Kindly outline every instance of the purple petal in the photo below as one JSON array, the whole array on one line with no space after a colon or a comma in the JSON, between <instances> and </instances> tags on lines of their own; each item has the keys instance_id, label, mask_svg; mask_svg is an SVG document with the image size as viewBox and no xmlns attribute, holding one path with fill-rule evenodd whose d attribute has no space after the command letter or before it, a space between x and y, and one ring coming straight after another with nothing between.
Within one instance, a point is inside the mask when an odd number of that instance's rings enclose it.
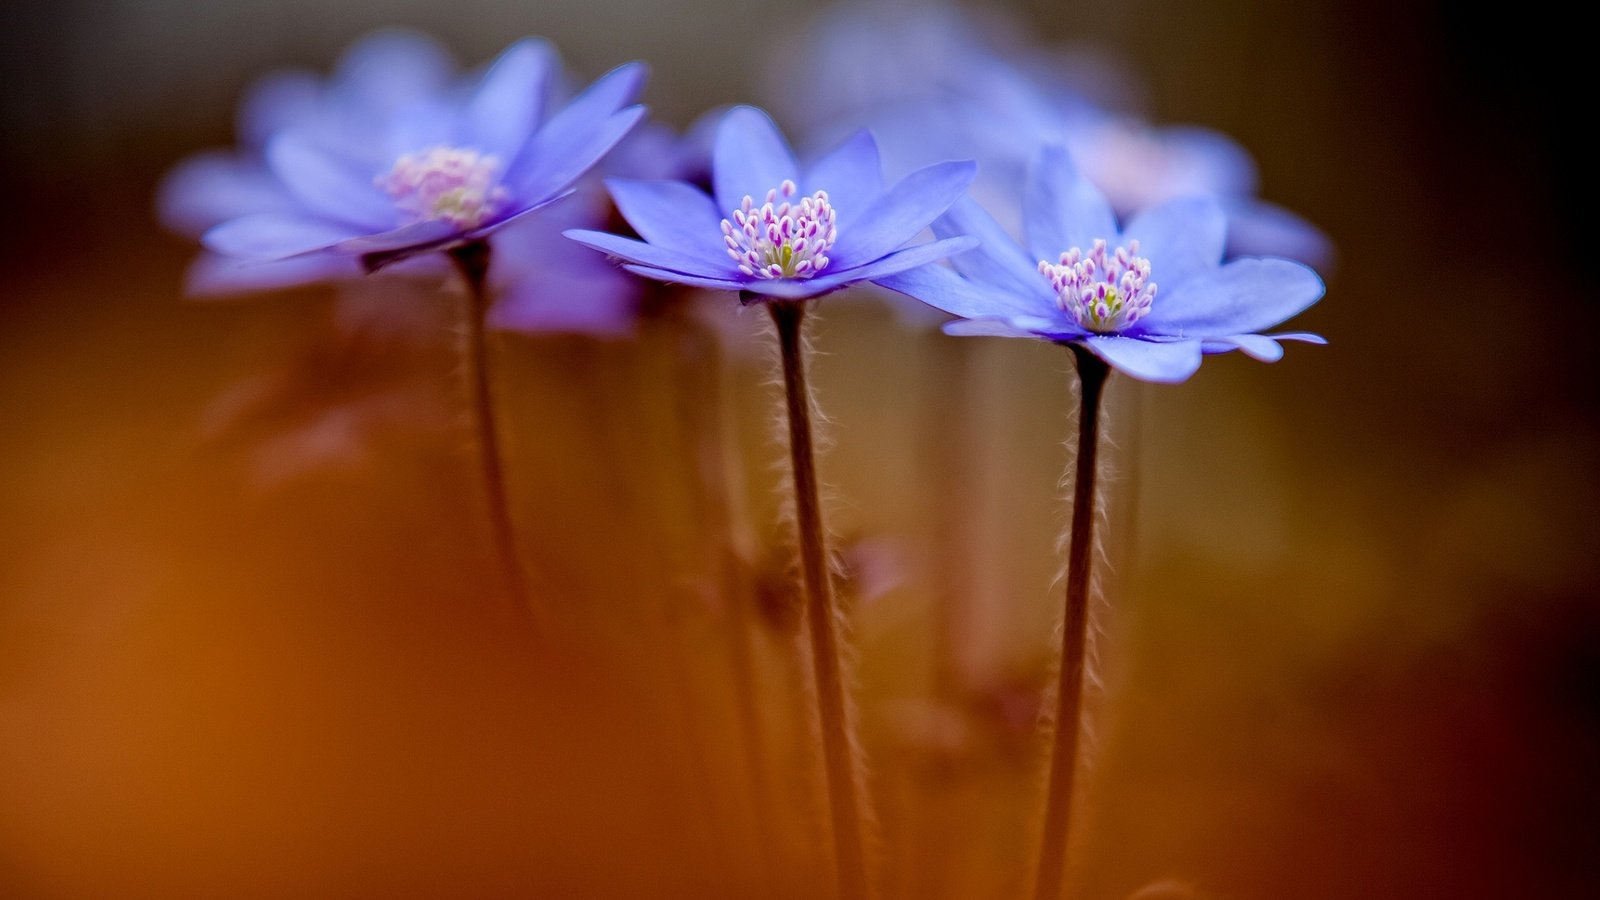
<instances>
[{"instance_id":1,"label":"purple petal","mask_svg":"<svg viewBox=\"0 0 1600 900\"><path fill-rule=\"evenodd\" d=\"M732 291L743 291L749 286L744 283L732 280L698 276L641 265L625 264L623 268L640 276L656 280L715 290Z\"/></svg>"},{"instance_id":2,"label":"purple petal","mask_svg":"<svg viewBox=\"0 0 1600 900\"><path fill-rule=\"evenodd\" d=\"M643 115L642 106L623 110L638 94L647 70L641 63L628 63L603 76L558 112L539 130L505 178L518 187L524 196L554 193L564 188L590 168L630 131Z\"/></svg>"},{"instance_id":3,"label":"purple petal","mask_svg":"<svg viewBox=\"0 0 1600 900\"><path fill-rule=\"evenodd\" d=\"M953 336L989 336L1047 340L1054 339L1048 332L1052 324L1048 320L1031 317L987 317L957 320L944 325L942 331Z\"/></svg>"},{"instance_id":4,"label":"purple petal","mask_svg":"<svg viewBox=\"0 0 1600 900\"><path fill-rule=\"evenodd\" d=\"M190 236L198 236L219 223L253 213L290 213L297 207L283 186L261 164L220 151L200 154L183 161L165 176L158 190L157 209L163 225L174 232Z\"/></svg>"},{"instance_id":5,"label":"purple petal","mask_svg":"<svg viewBox=\"0 0 1600 900\"><path fill-rule=\"evenodd\" d=\"M768 115L759 109L740 105L728 111L719 125L713 152L713 182L717 204L725 212L738 208L746 195L751 196L759 203L768 191L778 187L784 180L799 180L799 167L786 140Z\"/></svg>"},{"instance_id":6,"label":"purple petal","mask_svg":"<svg viewBox=\"0 0 1600 900\"><path fill-rule=\"evenodd\" d=\"M1283 355L1284 351L1277 341L1270 337L1252 334L1242 334L1224 337L1207 339L1203 342L1203 350L1208 353L1216 353L1240 350L1249 356L1263 362L1277 362Z\"/></svg>"},{"instance_id":7,"label":"purple petal","mask_svg":"<svg viewBox=\"0 0 1600 900\"><path fill-rule=\"evenodd\" d=\"M1074 247L1087 251L1096 238L1114 242L1118 234L1112 208L1103 195L1078 173L1066 149L1059 146L1047 146L1041 150L1029 169L1023 200L1024 229L1028 247L1036 262L1041 260L1056 261L1060 254Z\"/></svg>"},{"instance_id":8,"label":"purple petal","mask_svg":"<svg viewBox=\"0 0 1600 900\"><path fill-rule=\"evenodd\" d=\"M544 41L528 39L517 43L502 53L486 73L465 110L464 130L467 144L499 159L505 171L509 171L541 120L548 79L555 62L554 50Z\"/></svg>"},{"instance_id":9,"label":"purple petal","mask_svg":"<svg viewBox=\"0 0 1600 900\"><path fill-rule=\"evenodd\" d=\"M1290 333L1276 333L1267 336L1279 341L1286 340L1309 343L1317 345L1327 345L1328 341L1320 335L1307 332L1292 332Z\"/></svg>"},{"instance_id":10,"label":"purple petal","mask_svg":"<svg viewBox=\"0 0 1600 900\"><path fill-rule=\"evenodd\" d=\"M1301 312L1321 298L1325 288L1314 271L1298 263L1277 259L1245 259L1232 262L1186 281L1170 294L1161 292L1139 327L1145 333L1183 337L1208 337L1261 332Z\"/></svg>"},{"instance_id":11,"label":"purple petal","mask_svg":"<svg viewBox=\"0 0 1600 900\"><path fill-rule=\"evenodd\" d=\"M230 220L207 231L202 237L202 243L208 249L225 256L262 261L285 258L328 248L353 237L351 230L331 223L290 214L261 213Z\"/></svg>"},{"instance_id":12,"label":"purple petal","mask_svg":"<svg viewBox=\"0 0 1600 900\"><path fill-rule=\"evenodd\" d=\"M536 160L521 183L520 193L528 198L544 197L562 192L591 169L642 120L647 111L641 106L634 106L616 113L586 131L564 134L560 140L543 141L543 131L523 157Z\"/></svg>"},{"instance_id":13,"label":"purple petal","mask_svg":"<svg viewBox=\"0 0 1600 900\"><path fill-rule=\"evenodd\" d=\"M556 194L544 197L529 205L513 208L509 213L471 230L462 232L462 237L469 239L483 238L500 231L508 225L525 221L536 213L542 214L547 208L564 200L575 193L577 189L567 189Z\"/></svg>"},{"instance_id":14,"label":"purple petal","mask_svg":"<svg viewBox=\"0 0 1600 900\"><path fill-rule=\"evenodd\" d=\"M394 205L374 184L374 173L355 166L315 145L301 133L291 131L277 135L269 144L267 154L272 171L301 205L307 210L323 218L351 225L360 230L377 230L389 227L398 219Z\"/></svg>"},{"instance_id":15,"label":"purple petal","mask_svg":"<svg viewBox=\"0 0 1600 900\"><path fill-rule=\"evenodd\" d=\"M349 258L321 254L270 261L244 261L211 253L202 253L190 266L186 274L185 289L189 295L209 299L233 297L252 293L277 290L320 282L357 278L362 274L358 264Z\"/></svg>"},{"instance_id":16,"label":"purple petal","mask_svg":"<svg viewBox=\"0 0 1600 900\"><path fill-rule=\"evenodd\" d=\"M337 253L359 258L364 269L370 273L445 247L466 237L452 224L441 221L425 221L377 234L363 235L341 242L330 249Z\"/></svg>"},{"instance_id":17,"label":"purple petal","mask_svg":"<svg viewBox=\"0 0 1600 900\"><path fill-rule=\"evenodd\" d=\"M938 261L955 254L970 251L979 244L976 238L964 236L940 240L915 246L874 260L864 265L811 279L807 282L817 294L849 283L874 280Z\"/></svg>"},{"instance_id":18,"label":"purple petal","mask_svg":"<svg viewBox=\"0 0 1600 900\"><path fill-rule=\"evenodd\" d=\"M808 194L822 189L827 192L842 229L865 211L884 191L881 163L877 144L870 132L863 130L857 132L817 160L805 175L802 191Z\"/></svg>"},{"instance_id":19,"label":"purple petal","mask_svg":"<svg viewBox=\"0 0 1600 900\"><path fill-rule=\"evenodd\" d=\"M424 97L407 106L403 113L389 117L386 122L386 133L383 142L369 149L350 146L342 140L341 145L353 159L365 159L381 173L386 173L399 157L440 145L455 145L458 141L458 110L453 103L441 97Z\"/></svg>"},{"instance_id":20,"label":"purple petal","mask_svg":"<svg viewBox=\"0 0 1600 900\"><path fill-rule=\"evenodd\" d=\"M1334 250L1331 240L1315 226L1291 212L1275 205L1254 199L1236 198L1227 202L1225 207L1228 217L1228 254L1233 257L1254 256L1270 256L1294 259L1326 272L1334 261Z\"/></svg>"},{"instance_id":21,"label":"purple petal","mask_svg":"<svg viewBox=\"0 0 1600 900\"><path fill-rule=\"evenodd\" d=\"M1152 278L1163 291L1171 292L1190 277L1215 268L1221 263L1226 235L1227 221L1221 207L1211 197L1193 196L1165 202L1136 216L1123 232L1124 241L1136 238L1140 244L1139 254L1152 261Z\"/></svg>"},{"instance_id":22,"label":"purple petal","mask_svg":"<svg viewBox=\"0 0 1600 900\"><path fill-rule=\"evenodd\" d=\"M273 135L287 128L307 124L317 115L322 94L321 82L314 73L303 71L283 71L267 75L250 86L240 104L236 128L240 142L254 150L262 149Z\"/></svg>"},{"instance_id":23,"label":"purple petal","mask_svg":"<svg viewBox=\"0 0 1600 900\"><path fill-rule=\"evenodd\" d=\"M1039 273L1036 262L978 202L968 196L957 200L945 215L936 220L932 227L935 235L942 238L966 234L977 237L982 241L978 250L953 257L952 264L956 270L970 278L1017 295L1053 302L1054 295L1046 278Z\"/></svg>"},{"instance_id":24,"label":"purple petal","mask_svg":"<svg viewBox=\"0 0 1600 900\"><path fill-rule=\"evenodd\" d=\"M410 105L418 98L433 95L443 90L452 76L455 65L449 54L436 41L418 32L394 29L375 32L356 43L342 57L332 80L333 88L352 108L363 108L385 113Z\"/></svg>"},{"instance_id":25,"label":"purple petal","mask_svg":"<svg viewBox=\"0 0 1600 900\"><path fill-rule=\"evenodd\" d=\"M1175 168L1181 178L1171 185L1172 196L1188 193L1203 193L1214 196L1227 196L1248 194L1256 190L1258 177L1255 163L1247 150L1231 137L1215 130L1196 126L1175 125L1159 128L1154 135L1179 162Z\"/></svg>"},{"instance_id":26,"label":"purple petal","mask_svg":"<svg viewBox=\"0 0 1600 900\"><path fill-rule=\"evenodd\" d=\"M1114 368L1140 380L1162 383L1176 383L1186 380L1198 369L1202 358L1202 343L1198 340L1159 342L1109 335L1092 335L1082 339L1087 346Z\"/></svg>"},{"instance_id":27,"label":"purple petal","mask_svg":"<svg viewBox=\"0 0 1600 900\"><path fill-rule=\"evenodd\" d=\"M1034 296L1014 293L1005 289L963 278L953 269L936 265L927 265L874 280L877 284L920 300L933 307L964 318L1007 317L1018 315L1036 315L1042 311ZM982 253L981 248L959 256L976 256Z\"/></svg>"},{"instance_id":28,"label":"purple petal","mask_svg":"<svg viewBox=\"0 0 1600 900\"><path fill-rule=\"evenodd\" d=\"M737 280L736 270L730 260L725 259L715 264L698 256L600 231L574 229L564 232L568 238L622 260L655 268L715 279Z\"/></svg>"},{"instance_id":29,"label":"purple petal","mask_svg":"<svg viewBox=\"0 0 1600 900\"><path fill-rule=\"evenodd\" d=\"M842 284L820 285L816 279L808 280L782 279L753 279L740 284L740 290L763 300L797 300L815 298L843 288Z\"/></svg>"},{"instance_id":30,"label":"purple petal","mask_svg":"<svg viewBox=\"0 0 1600 900\"><path fill-rule=\"evenodd\" d=\"M722 218L710 197L692 185L676 181L644 181L625 179L607 179L605 184L620 213L644 240L654 245L725 265L729 261L720 229Z\"/></svg>"},{"instance_id":31,"label":"purple petal","mask_svg":"<svg viewBox=\"0 0 1600 900\"><path fill-rule=\"evenodd\" d=\"M637 308L645 286L635 277L605 264L596 254L599 267L548 268L529 272L511 282L490 311L489 322L492 327L525 333L575 333L618 338L632 333L637 319Z\"/></svg>"},{"instance_id":32,"label":"purple petal","mask_svg":"<svg viewBox=\"0 0 1600 900\"><path fill-rule=\"evenodd\" d=\"M840 239L831 255L838 266L846 268L868 264L901 247L914 238L949 208L970 184L976 172L976 164L971 162L949 162L935 165L913 172L883 195L852 223L848 231L841 229Z\"/></svg>"}]
</instances>

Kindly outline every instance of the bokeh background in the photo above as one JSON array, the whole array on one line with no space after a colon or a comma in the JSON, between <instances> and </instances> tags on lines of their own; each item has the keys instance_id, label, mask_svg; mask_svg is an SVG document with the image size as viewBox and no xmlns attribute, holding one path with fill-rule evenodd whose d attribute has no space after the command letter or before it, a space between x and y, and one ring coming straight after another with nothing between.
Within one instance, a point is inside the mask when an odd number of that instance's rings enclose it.
<instances>
[{"instance_id":1,"label":"bokeh background","mask_svg":"<svg viewBox=\"0 0 1600 900\"><path fill-rule=\"evenodd\" d=\"M231 141L232 102L253 76L287 64L325 69L348 42L380 25L424 28L475 64L522 34L545 34L587 75L636 57L654 65L646 101L680 127L714 104L759 99L763 61L803 22L806 9L706 0L589 3L66 0L8 8L0 126L0 607L0 895L15 898L281 896L813 897L828 883L782 572L770 387L757 318L734 319L720 362L685 368L683 347L717 347L699 321L667 316L632 341L507 337L501 345L517 501L530 566L562 636L536 640L507 625L497 600L456 379L448 298L436 298L441 341L420 347L334 341L328 290L207 304L181 298L188 243L161 232L150 211L158 176L181 155ZM1332 339L1269 368L1236 356L1211 360L1189 385L1113 388L1114 464L1091 759L1071 875L1079 898L1123 898L1146 885L1215 899L1579 897L1600 890L1594 858L1600 728L1600 567L1594 523L1600 484L1594 293L1583 278L1589 158L1558 87L1578 62L1577 38L1546 17L1443 3L1134 0L1009 5L1032 37L1101 48L1141 74L1152 114L1229 131L1257 155L1265 195L1324 226L1340 250L1327 299L1298 323ZM884 887L894 897L1009 898L1025 883L1042 757L1033 724L1053 645L1071 363L1055 348L993 341L955 350L867 296L825 301L816 372L834 446L824 461L834 528L849 552L862 724L875 778ZM742 533L732 569L692 472L726 431ZM956 616L953 646L931 624Z\"/></svg>"}]
</instances>

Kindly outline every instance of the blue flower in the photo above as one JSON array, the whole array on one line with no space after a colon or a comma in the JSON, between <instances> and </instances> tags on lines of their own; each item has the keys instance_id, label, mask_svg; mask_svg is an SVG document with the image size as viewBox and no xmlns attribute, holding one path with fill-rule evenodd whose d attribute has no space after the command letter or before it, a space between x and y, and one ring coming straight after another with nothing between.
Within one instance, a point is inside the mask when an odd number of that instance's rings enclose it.
<instances>
[{"instance_id":1,"label":"blue flower","mask_svg":"<svg viewBox=\"0 0 1600 900\"><path fill-rule=\"evenodd\" d=\"M572 333L606 337L631 336L650 284L609 264L604 258L562 236L571 228L601 226L611 217L611 205L600 185L586 180L575 192L536 215L526 217L495 235L497 254L489 276L497 298L488 315L489 327L525 333Z\"/></svg>"},{"instance_id":2,"label":"blue flower","mask_svg":"<svg viewBox=\"0 0 1600 900\"><path fill-rule=\"evenodd\" d=\"M990 27L991 19L938 5L912 23L897 11L869 6L830 11L784 55L769 82L789 113L827 136L866 126L876 134L890 173L951 157L977 158L981 169L972 195L997 215L1021 187L1031 152L1044 143L1066 144L1087 179L1104 192L1120 215L1129 216L1171 199L1196 194L1214 195L1228 216L1228 255L1281 255L1322 266L1332 258L1331 243L1317 228L1289 211L1258 199L1256 166L1247 151L1226 135L1196 126L1155 126L1131 114L1104 108L1095 98L1130 94L1127 76L1082 57L1043 56L1038 49L1004 37L1024 29ZM983 37L998 33L1002 39L986 42ZM791 88L803 79L808 90Z\"/></svg>"},{"instance_id":3,"label":"blue flower","mask_svg":"<svg viewBox=\"0 0 1600 900\"><path fill-rule=\"evenodd\" d=\"M1041 149L1030 169L1021 207L1025 239L1020 245L973 200L959 202L933 226L936 234L975 234L983 241L979 251L951 258L951 267L931 266L875 280L961 318L944 326L950 334L1011 336L1081 344L1114 367L1134 377L1153 382L1180 382L1196 372L1203 354L1239 350L1266 362L1282 357L1281 339L1326 343L1313 334L1259 334L1313 305L1324 294L1321 279L1305 265L1284 259L1250 258L1223 263L1226 217L1214 198L1188 197L1162 203L1135 216L1121 229L1106 197L1079 174L1065 148L1052 145Z\"/></svg>"},{"instance_id":4,"label":"blue flower","mask_svg":"<svg viewBox=\"0 0 1600 900\"><path fill-rule=\"evenodd\" d=\"M885 190L876 143L868 133L858 133L802 171L786 141L766 113L749 107L735 107L721 119L714 142L711 177L714 197L683 181L610 179L606 183L621 214L643 241L589 229L568 231L572 239L625 261L628 271L663 281L772 299L797 300L819 296L847 286L924 265L976 246L975 238L951 237L915 246L906 246L967 189L976 169L971 162L947 162L925 167Z\"/></svg>"},{"instance_id":5,"label":"blue flower","mask_svg":"<svg viewBox=\"0 0 1600 900\"><path fill-rule=\"evenodd\" d=\"M545 43L527 39L506 50L474 85L453 84L438 49L424 41L387 36L358 46L326 89L305 78L280 80L269 96L267 122L242 129L246 142L259 141L259 161L210 157L211 162L193 164L163 204L168 220L183 227L221 213L226 219L206 230L201 241L215 256L252 263L292 260L298 270L282 277L338 272L353 260L370 270L420 254L480 239L561 196L640 120L644 108L632 105L645 73L639 64L624 65L603 77L561 109L551 101L560 78L554 51Z\"/></svg>"}]
</instances>

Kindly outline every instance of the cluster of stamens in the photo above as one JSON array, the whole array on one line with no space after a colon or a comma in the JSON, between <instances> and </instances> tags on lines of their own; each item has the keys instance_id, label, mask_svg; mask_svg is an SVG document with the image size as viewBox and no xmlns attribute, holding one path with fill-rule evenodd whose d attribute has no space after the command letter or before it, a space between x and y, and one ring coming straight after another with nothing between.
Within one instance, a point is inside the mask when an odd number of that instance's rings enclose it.
<instances>
[{"instance_id":1,"label":"cluster of stamens","mask_svg":"<svg viewBox=\"0 0 1600 900\"><path fill-rule=\"evenodd\" d=\"M1151 262L1140 255L1138 241L1133 241L1109 254L1106 242L1097 238L1087 255L1077 246L1061 254L1058 265L1042 260L1038 267L1056 293L1060 308L1073 316L1079 326L1091 332L1104 334L1123 331L1149 313L1158 286L1150 280Z\"/></svg>"},{"instance_id":2,"label":"cluster of stamens","mask_svg":"<svg viewBox=\"0 0 1600 900\"><path fill-rule=\"evenodd\" d=\"M500 161L497 157L466 148L436 146L422 151L401 156L391 171L375 180L376 185L389 194L411 223L430 221L445 221L463 230L478 227L502 211L509 194L498 182Z\"/></svg>"},{"instance_id":3,"label":"cluster of stamens","mask_svg":"<svg viewBox=\"0 0 1600 900\"><path fill-rule=\"evenodd\" d=\"M836 214L824 190L792 202L798 186L786 179L779 188L768 191L764 205L757 207L752 196L745 196L740 207L720 223L728 253L746 276L764 279L796 278L803 279L813 277L827 267L830 261L827 254L837 239Z\"/></svg>"}]
</instances>

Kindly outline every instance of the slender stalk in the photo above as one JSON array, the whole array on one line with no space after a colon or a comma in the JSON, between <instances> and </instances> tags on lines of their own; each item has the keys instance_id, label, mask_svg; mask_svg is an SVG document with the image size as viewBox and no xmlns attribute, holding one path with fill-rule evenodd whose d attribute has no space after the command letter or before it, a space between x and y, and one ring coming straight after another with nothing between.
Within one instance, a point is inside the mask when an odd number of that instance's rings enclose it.
<instances>
[{"instance_id":1,"label":"slender stalk","mask_svg":"<svg viewBox=\"0 0 1600 900\"><path fill-rule=\"evenodd\" d=\"M794 489L796 523L806 601L806 613L815 678L840 900L863 900L870 895L865 857L863 811L842 668L836 609L834 600L814 460L811 393L806 381L802 337L805 308L803 302L777 301L768 304L780 342Z\"/></svg>"},{"instance_id":2,"label":"slender stalk","mask_svg":"<svg viewBox=\"0 0 1600 900\"><path fill-rule=\"evenodd\" d=\"M1035 885L1035 900L1059 900L1062 891L1079 746L1081 694L1084 670L1095 503L1100 402L1110 368L1096 356L1077 344L1071 344L1080 383L1080 403L1066 591L1066 604L1051 760L1048 778L1046 808Z\"/></svg>"},{"instance_id":3,"label":"slender stalk","mask_svg":"<svg viewBox=\"0 0 1600 900\"><path fill-rule=\"evenodd\" d=\"M522 564L516 548L515 532L510 512L503 467L492 380L489 370L486 325L488 302L486 278L490 261L490 247L485 241L474 241L451 248L448 254L467 286L467 338L466 359L474 425L484 489L496 551L502 574L504 590L514 616L525 621L532 613Z\"/></svg>"}]
</instances>

